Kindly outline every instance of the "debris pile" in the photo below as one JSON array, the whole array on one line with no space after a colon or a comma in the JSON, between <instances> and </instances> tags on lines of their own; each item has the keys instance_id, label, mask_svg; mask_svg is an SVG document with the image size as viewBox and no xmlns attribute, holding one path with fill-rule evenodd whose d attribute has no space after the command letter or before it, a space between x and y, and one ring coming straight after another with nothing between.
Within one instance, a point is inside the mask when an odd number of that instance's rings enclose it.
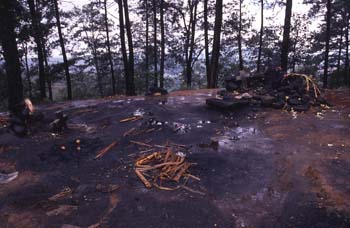
<instances>
[{"instance_id":1,"label":"debris pile","mask_svg":"<svg viewBox=\"0 0 350 228\"><path fill-rule=\"evenodd\" d=\"M226 89L218 92L219 98L211 98L206 100L207 105L225 109L232 109L249 105L261 105L265 107L270 107L278 109L284 109L289 111L294 110L300 112L309 110L311 106L315 106L330 105L322 96L321 92L315 80L310 76L304 74L288 73L284 73L279 69L267 72L263 75L258 75L248 78L246 83L244 83L245 87L240 81L233 77L225 80L226 85Z\"/></svg>"},{"instance_id":2,"label":"debris pile","mask_svg":"<svg viewBox=\"0 0 350 228\"><path fill-rule=\"evenodd\" d=\"M143 157L139 159L135 162L135 173L147 188L152 188L152 186L162 190L175 190L181 188L194 192L199 193L203 193L192 189L186 186L189 178L199 181L199 178L190 174L188 170L193 164L185 161L185 156L182 152L174 153L169 147L166 152L155 152L147 156Z\"/></svg>"},{"instance_id":3,"label":"debris pile","mask_svg":"<svg viewBox=\"0 0 350 228\"><path fill-rule=\"evenodd\" d=\"M316 83L312 77L307 75L301 74L290 73L283 76L279 82L270 84L269 89L265 89L265 93L261 95L257 95L256 98L261 101L264 106L280 109L294 110L300 112L309 110L311 106L329 105L326 100L322 97L321 92Z\"/></svg>"}]
</instances>

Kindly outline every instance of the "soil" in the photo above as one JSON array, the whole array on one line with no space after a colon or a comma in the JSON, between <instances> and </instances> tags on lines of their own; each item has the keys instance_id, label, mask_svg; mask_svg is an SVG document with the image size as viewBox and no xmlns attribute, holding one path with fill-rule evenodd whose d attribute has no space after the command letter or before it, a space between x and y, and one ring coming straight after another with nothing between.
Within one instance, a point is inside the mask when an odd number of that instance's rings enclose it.
<instances>
[{"instance_id":1,"label":"soil","mask_svg":"<svg viewBox=\"0 0 350 228\"><path fill-rule=\"evenodd\" d=\"M256 227L350 227L350 91L327 91L327 97L334 107L313 108L305 113L292 113L281 110L247 107L229 111L215 109L206 106L205 99L215 97L217 90L176 91L166 96L148 97L113 98L94 100L63 102L38 107L45 117L42 121L31 125L30 136L18 137L6 132L6 121L0 124L0 171L4 173L19 171L18 177L10 183L0 185L0 227L180 227ZM190 169L191 174L199 177L201 181L194 181L188 186L205 195L183 189L166 191L155 188L147 189L134 173L134 162L149 148L130 143L130 139L152 145L178 144L185 145L187 149L181 149L188 161L195 163ZM49 124L55 117L54 113L59 110L69 115L68 130L61 134L51 134ZM120 120L130 117L138 109L145 114L143 119L121 123ZM96 153L115 141L119 143L100 159L95 159ZM123 137L124 133L133 128L138 129L157 128L153 131ZM184 124L182 130L174 131L175 124Z\"/></svg>"}]
</instances>

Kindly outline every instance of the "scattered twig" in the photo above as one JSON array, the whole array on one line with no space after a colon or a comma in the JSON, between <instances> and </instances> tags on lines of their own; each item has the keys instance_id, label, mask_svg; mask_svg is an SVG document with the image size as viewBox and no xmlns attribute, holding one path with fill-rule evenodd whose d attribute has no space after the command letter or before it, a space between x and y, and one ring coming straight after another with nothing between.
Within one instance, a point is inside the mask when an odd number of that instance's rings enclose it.
<instances>
[{"instance_id":1,"label":"scattered twig","mask_svg":"<svg viewBox=\"0 0 350 228\"><path fill-rule=\"evenodd\" d=\"M104 155L110 151L113 147L117 145L117 143L119 142L115 141L113 142L109 145L103 149L99 151L95 157L95 159L97 159L104 156Z\"/></svg>"}]
</instances>

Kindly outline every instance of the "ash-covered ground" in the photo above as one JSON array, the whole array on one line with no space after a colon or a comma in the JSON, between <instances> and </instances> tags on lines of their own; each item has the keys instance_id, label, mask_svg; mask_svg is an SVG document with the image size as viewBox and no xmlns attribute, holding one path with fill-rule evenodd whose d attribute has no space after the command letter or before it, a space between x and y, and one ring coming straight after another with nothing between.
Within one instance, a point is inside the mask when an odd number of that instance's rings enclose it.
<instances>
[{"instance_id":1,"label":"ash-covered ground","mask_svg":"<svg viewBox=\"0 0 350 228\"><path fill-rule=\"evenodd\" d=\"M58 103L38 107L45 117L42 121L32 124L29 136L18 137L6 132L5 126L0 129L0 171L4 173L19 172L17 179L0 186L0 227L184 227L336 227L350 227L350 91L328 91L327 96L333 107L313 108L305 113L293 113L281 110L246 107L238 110L226 111L206 107L205 99L216 96L216 90L199 90L172 93L167 96L119 98ZM164 145L173 145L186 155L186 160L196 164L190 167L191 174L201 179L188 184L202 194L184 189L166 191L155 188L147 189L133 171L135 160L144 154L151 153L151 148L130 141L145 143L161 150ZM59 109L68 115L68 130L60 134L52 134L49 124ZM97 153L116 140L118 144L100 158L94 159ZM144 117L133 121L119 122L136 114Z\"/></svg>"}]
</instances>

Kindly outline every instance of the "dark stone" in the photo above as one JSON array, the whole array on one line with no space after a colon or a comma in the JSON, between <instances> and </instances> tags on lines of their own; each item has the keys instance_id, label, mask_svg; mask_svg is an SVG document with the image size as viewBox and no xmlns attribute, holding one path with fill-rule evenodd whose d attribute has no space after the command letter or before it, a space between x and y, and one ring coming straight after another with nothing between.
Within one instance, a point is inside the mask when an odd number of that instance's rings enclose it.
<instances>
[{"instance_id":1,"label":"dark stone","mask_svg":"<svg viewBox=\"0 0 350 228\"><path fill-rule=\"evenodd\" d=\"M51 128L51 132L52 131L56 133L62 133L63 131L67 129L67 125L68 115L63 113L64 112L59 111L55 113L55 114L57 118L58 119L56 119L50 123Z\"/></svg>"},{"instance_id":2,"label":"dark stone","mask_svg":"<svg viewBox=\"0 0 350 228\"><path fill-rule=\"evenodd\" d=\"M309 104L302 104L304 105L299 105L293 106L293 109L298 112L302 112L307 111L310 109L311 105Z\"/></svg>"},{"instance_id":3,"label":"dark stone","mask_svg":"<svg viewBox=\"0 0 350 228\"><path fill-rule=\"evenodd\" d=\"M209 106L222 109L233 109L244 106L249 104L249 100L243 99L239 99L223 100L215 98L210 98L206 100L206 104Z\"/></svg>"},{"instance_id":4,"label":"dark stone","mask_svg":"<svg viewBox=\"0 0 350 228\"><path fill-rule=\"evenodd\" d=\"M146 96L152 96L157 94L166 95L168 94L168 91L166 89L158 87L150 87L148 93L147 91Z\"/></svg>"}]
</instances>

